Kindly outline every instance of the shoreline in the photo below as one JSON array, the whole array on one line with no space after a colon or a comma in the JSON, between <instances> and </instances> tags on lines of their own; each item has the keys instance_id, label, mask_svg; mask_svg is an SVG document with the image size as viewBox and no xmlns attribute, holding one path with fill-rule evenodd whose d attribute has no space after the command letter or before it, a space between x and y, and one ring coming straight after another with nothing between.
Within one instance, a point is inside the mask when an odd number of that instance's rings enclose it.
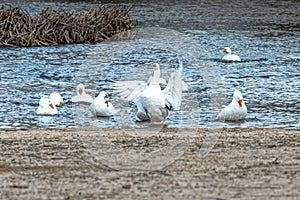
<instances>
[{"instance_id":1,"label":"shoreline","mask_svg":"<svg viewBox=\"0 0 300 200\"><path fill-rule=\"evenodd\" d=\"M188 135L196 129L188 129L180 131L181 136L175 137L171 135L178 130L163 130L161 135L144 135L140 137L125 134L119 129L102 129L86 130L82 132L73 129L51 130L21 130L17 131L7 130L0 130L1 154L0 175L2 179L0 197L10 199L15 197L27 199L44 197L51 198L79 198L90 199L94 198L135 199L152 198L156 199L169 198L231 199L236 198L241 199L296 198L300 197L299 186L300 188L300 132L277 129L231 128L225 128L216 132L222 133L211 139L207 139L211 132L203 129L197 129L197 134ZM136 155L147 155L152 152L164 161L179 152L179 156L162 166L158 166L156 160L137 160L133 162L129 161L131 150L136 151ZM119 145L123 151L112 151L102 152L108 147L99 145L108 144ZM176 148L165 148L167 143L172 144L173 140ZM203 144L212 147L203 154ZM113 159L114 153L120 155L122 159ZM157 150L163 147L163 154L159 155ZM183 142L188 141L188 146L179 146ZM190 137L193 140L185 140ZM106 143L98 143L105 140ZM124 164L117 168L118 164Z\"/></svg>"}]
</instances>

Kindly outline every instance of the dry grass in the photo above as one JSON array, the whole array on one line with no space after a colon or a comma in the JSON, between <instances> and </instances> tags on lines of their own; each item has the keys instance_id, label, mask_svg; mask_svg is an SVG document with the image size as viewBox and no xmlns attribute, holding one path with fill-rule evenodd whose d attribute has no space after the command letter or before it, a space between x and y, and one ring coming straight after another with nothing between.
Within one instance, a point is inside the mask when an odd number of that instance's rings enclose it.
<instances>
[{"instance_id":1,"label":"dry grass","mask_svg":"<svg viewBox=\"0 0 300 200\"><path fill-rule=\"evenodd\" d=\"M5 47L21 47L44 46L55 46L61 44L84 43L97 43L108 39L114 35L131 29L136 21L131 19L129 13L130 9L124 6L114 6L110 7L106 6L101 6L97 8L93 8L86 12L73 13L63 10L51 10L47 9L42 11L39 15L32 17L20 8L7 5L2 5L0 9L0 28L1 32L0 41L0 46Z\"/></svg>"}]
</instances>

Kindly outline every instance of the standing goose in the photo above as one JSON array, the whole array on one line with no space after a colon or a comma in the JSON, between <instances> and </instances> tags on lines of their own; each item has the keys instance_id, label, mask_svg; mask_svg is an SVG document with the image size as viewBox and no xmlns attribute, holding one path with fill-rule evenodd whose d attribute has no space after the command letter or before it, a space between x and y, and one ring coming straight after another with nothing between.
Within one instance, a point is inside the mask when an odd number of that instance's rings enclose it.
<instances>
[{"instance_id":1,"label":"standing goose","mask_svg":"<svg viewBox=\"0 0 300 200\"><path fill-rule=\"evenodd\" d=\"M127 101L134 102L138 110L136 114L136 121L144 121L159 122L164 123L168 114L169 110L175 110L179 109L181 104L182 90L182 80L181 76L182 70L182 62L178 71L171 73L168 83L164 90L161 90L160 85L160 67L158 63L154 63L153 66L153 73L150 79L148 85L145 81L144 83L141 82L138 87L126 87L126 85L119 84L115 84L115 88L117 91L121 91L121 95L123 95L123 97L127 97Z\"/></svg>"},{"instance_id":2,"label":"standing goose","mask_svg":"<svg viewBox=\"0 0 300 200\"><path fill-rule=\"evenodd\" d=\"M92 112L95 116L106 117L115 115L120 110L116 110L109 100L109 98L106 92L102 91L101 91L99 95L94 99L92 105L91 103L90 108Z\"/></svg>"},{"instance_id":3,"label":"standing goose","mask_svg":"<svg viewBox=\"0 0 300 200\"><path fill-rule=\"evenodd\" d=\"M225 61L241 61L240 57L237 55L231 53L231 49L229 47L225 47L223 51L225 51L223 52L227 54L224 56L223 56L222 60Z\"/></svg>"},{"instance_id":4,"label":"standing goose","mask_svg":"<svg viewBox=\"0 0 300 200\"><path fill-rule=\"evenodd\" d=\"M89 104L93 103L93 99L90 95L85 92L85 88L83 84L78 84L80 85L77 85L76 91L77 95L73 97L72 98L72 102L75 103L91 103Z\"/></svg>"},{"instance_id":5,"label":"standing goose","mask_svg":"<svg viewBox=\"0 0 300 200\"><path fill-rule=\"evenodd\" d=\"M233 97L232 102L228 105L218 114L217 119L228 121L237 121L245 119L245 118L247 114L247 107L244 102L243 99L243 97L240 91L235 89Z\"/></svg>"}]
</instances>

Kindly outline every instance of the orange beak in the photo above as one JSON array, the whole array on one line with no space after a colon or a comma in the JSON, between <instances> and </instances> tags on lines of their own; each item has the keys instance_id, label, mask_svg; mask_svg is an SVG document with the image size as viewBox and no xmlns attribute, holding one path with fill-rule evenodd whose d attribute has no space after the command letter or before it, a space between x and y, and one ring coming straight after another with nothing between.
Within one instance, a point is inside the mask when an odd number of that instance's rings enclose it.
<instances>
[{"instance_id":1,"label":"orange beak","mask_svg":"<svg viewBox=\"0 0 300 200\"><path fill-rule=\"evenodd\" d=\"M243 101L241 100L239 100L238 103L241 108L242 106Z\"/></svg>"},{"instance_id":2,"label":"orange beak","mask_svg":"<svg viewBox=\"0 0 300 200\"><path fill-rule=\"evenodd\" d=\"M54 107L52 103L50 103L49 105L53 110L54 108Z\"/></svg>"},{"instance_id":3,"label":"orange beak","mask_svg":"<svg viewBox=\"0 0 300 200\"><path fill-rule=\"evenodd\" d=\"M154 63L153 66L154 67L158 67L158 63Z\"/></svg>"},{"instance_id":4,"label":"orange beak","mask_svg":"<svg viewBox=\"0 0 300 200\"><path fill-rule=\"evenodd\" d=\"M226 53L227 53L226 49L222 50Z\"/></svg>"},{"instance_id":5,"label":"orange beak","mask_svg":"<svg viewBox=\"0 0 300 200\"><path fill-rule=\"evenodd\" d=\"M64 103L60 102L60 106L64 105L62 104Z\"/></svg>"},{"instance_id":6,"label":"orange beak","mask_svg":"<svg viewBox=\"0 0 300 200\"><path fill-rule=\"evenodd\" d=\"M83 92L83 88L79 88L79 93L81 96Z\"/></svg>"},{"instance_id":7,"label":"orange beak","mask_svg":"<svg viewBox=\"0 0 300 200\"><path fill-rule=\"evenodd\" d=\"M107 107L109 107L109 101L107 100L106 99L105 104L107 104Z\"/></svg>"}]
</instances>

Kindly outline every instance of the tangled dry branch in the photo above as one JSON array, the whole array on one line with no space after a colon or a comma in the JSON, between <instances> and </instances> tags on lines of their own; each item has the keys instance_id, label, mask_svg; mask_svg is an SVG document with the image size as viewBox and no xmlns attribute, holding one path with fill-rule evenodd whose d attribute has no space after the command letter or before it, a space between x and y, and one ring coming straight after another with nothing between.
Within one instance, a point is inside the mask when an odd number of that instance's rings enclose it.
<instances>
[{"instance_id":1,"label":"tangled dry branch","mask_svg":"<svg viewBox=\"0 0 300 200\"><path fill-rule=\"evenodd\" d=\"M0 9L0 28L1 32L0 39L0 47L20 47L43 46L53 46L61 44L82 43L96 43L104 41L114 35L129 30L137 22L131 19L129 13L129 8L122 6L111 6L113 7L102 6L88 10L87 12L71 13L64 10L53 10L47 9L42 11L39 15L32 17L18 7L13 7L9 5L2 5Z\"/></svg>"}]
</instances>

